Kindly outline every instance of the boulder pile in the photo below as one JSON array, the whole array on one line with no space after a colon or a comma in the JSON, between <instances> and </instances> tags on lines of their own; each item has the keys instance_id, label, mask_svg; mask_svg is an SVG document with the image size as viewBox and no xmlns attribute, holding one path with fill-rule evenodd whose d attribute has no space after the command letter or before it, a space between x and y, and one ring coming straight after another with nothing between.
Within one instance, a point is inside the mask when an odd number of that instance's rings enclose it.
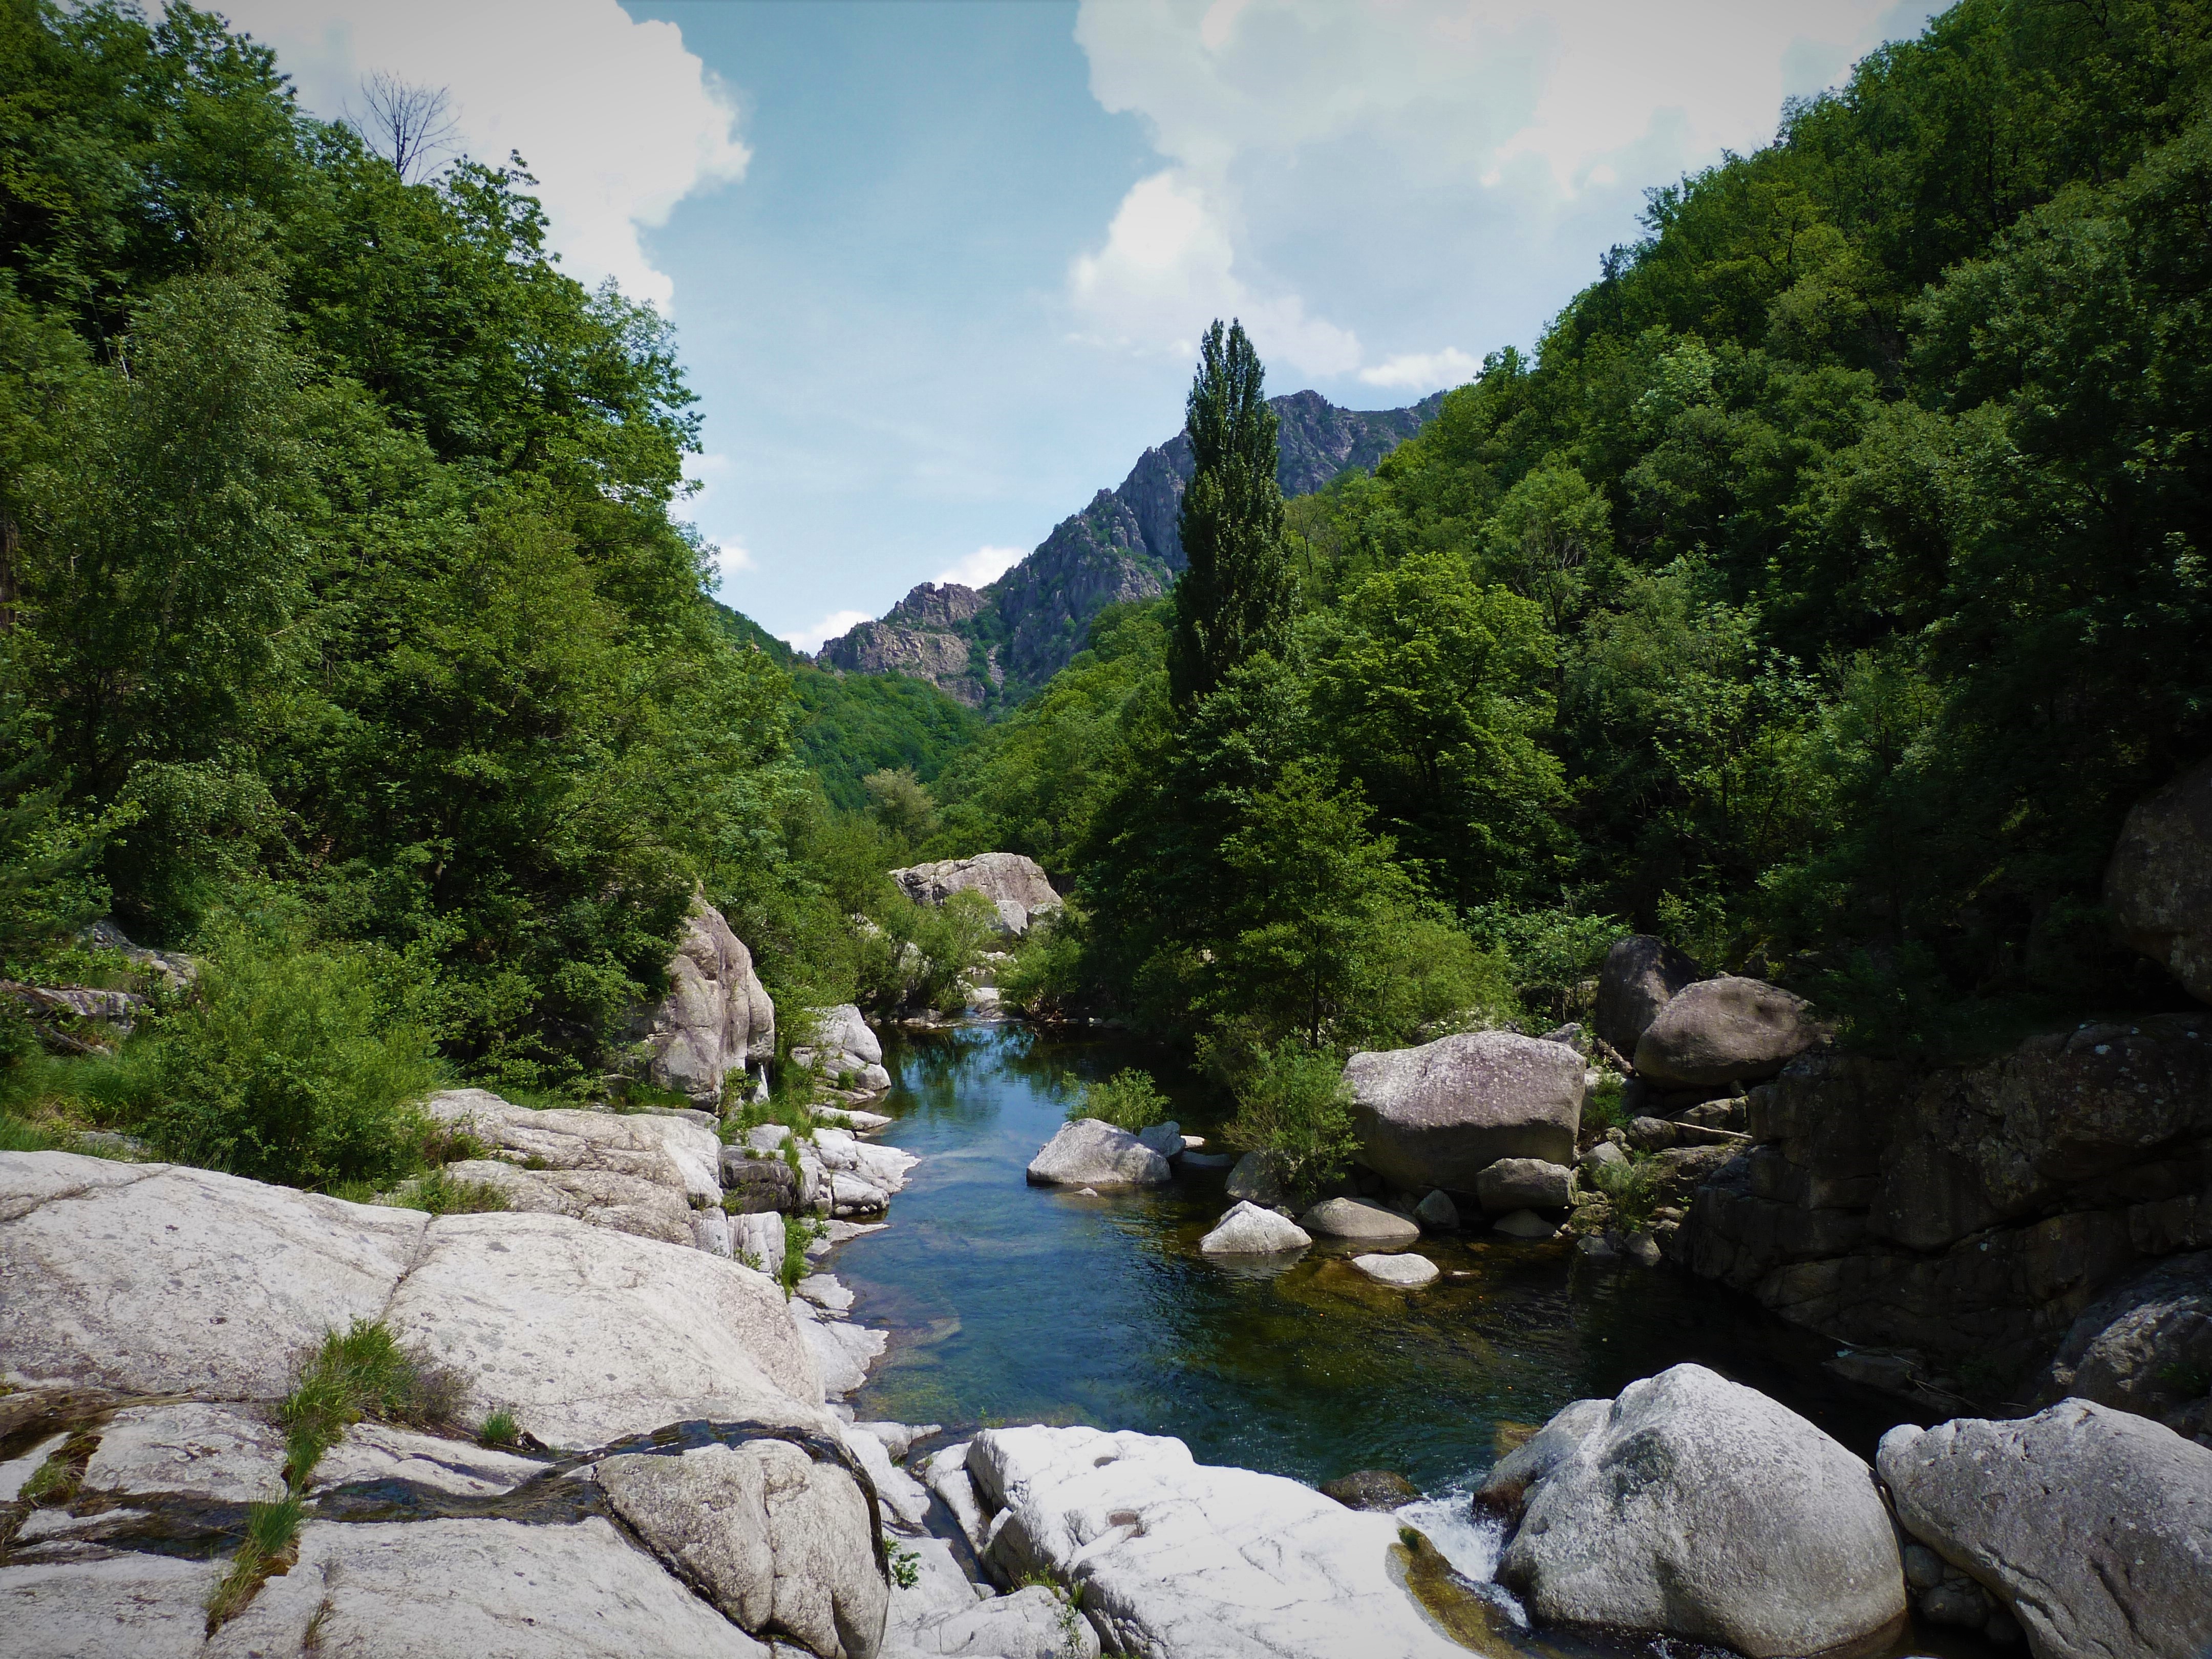
<instances>
[{"instance_id":1,"label":"boulder pile","mask_svg":"<svg viewBox=\"0 0 2212 1659\"><path fill-rule=\"evenodd\" d=\"M962 860L944 860L890 871L890 878L916 903L940 905L955 892L973 890L991 901L996 909L1000 930L1010 935L1023 935L1039 915L1060 908L1063 902L1040 866L1025 855L995 851Z\"/></svg>"}]
</instances>

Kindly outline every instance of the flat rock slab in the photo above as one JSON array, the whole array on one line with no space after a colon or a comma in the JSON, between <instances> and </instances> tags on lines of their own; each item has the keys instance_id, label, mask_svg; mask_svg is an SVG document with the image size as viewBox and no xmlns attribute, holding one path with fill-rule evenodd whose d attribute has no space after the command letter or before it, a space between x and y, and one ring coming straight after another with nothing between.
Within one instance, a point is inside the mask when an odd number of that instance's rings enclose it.
<instances>
[{"instance_id":1,"label":"flat rock slab","mask_svg":"<svg viewBox=\"0 0 2212 1659\"><path fill-rule=\"evenodd\" d=\"M549 1170L588 1170L624 1175L671 1188L680 1195L709 1202L719 1201L720 1142L714 1133L686 1116L519 1107L485 1090L466 1089L436 1092L423 1105L428 1116L468 1133L515 1159L534 1158Z\"/></svg>"},{"instance_id":2,"label":"flat rock slab","mask_svg":"<svg viewBox=\"0 0 2212 1659\"><path fill-rule=\"evenodd\" d=\"M1216 1226L1200 1241L1200 1252L1210 1255L1267 1255L1299 1249L1310 1246L1313 1239L1303 1228L1277 1212L1249 1202L1242 1202L1224 1214Z\"/></svg>"},{"instance_id":3,"label":"flat rock slab","mask_svg":"<svg viewBox=\"0 0 2212 1659\"><path fill-rule=\"evenodd\" d=\"M1382 1243L1410 1243L1421 1237L1419 1224L1407 1217L1367 1200L1340 1197L1322 1201L1302 1216L1300 1224L1309 1232L1327 1237Z\"/></svg>"},{"instance_id":4,"label":"flat rock slab","mask_svg":"<svg viewBox=\"0 0 2212 1659\"><path fill-rule=\"evenodd\" d=\"M1298 1482L1256 1472L1196 1464L1179 1439L1041 1426L983 1431L969 1446L966 1465L981 1494L1009 1512L995 1522L988 1557L1012 1578L1034 1570L1083 1587L1082 1609L1112 1651L1170 1656L1268 1656L1268 1659L1342 1659L1353 1655L1390 1655L1392 1659L1465 1659L1465 1650L1434 1629L1392 1572L1398 1524L1392 1516L1354 1512Z\"/></svg>"},{"instance_id":5,"label":"flat rock slab","mask_svg":"<svg viewBox=\"0 0 2212 1659\"><path fill-rule=\"evenodd\" d=\"M507 1200L507 1208L518 1212L561 1215L592 1224L669 1243L698 1245L692 1211L682 1188L617 1171L591 1169L526 1170L497 1158L459 1161L446 1167L449 1179L492 1187Z\"/></svg>"},{"instance_id":6,"label":"flat rock slab","mask_svg":"<svg viewBox=\"0 0 2212 1659\"><path fill-rule=\"evenodd\" d=\"M1352 1265L1367 1277L1380 1283L1403 1288L1416 1288L1432 1283L1441 1275L1438 1268L1425 1257L1408 1253L1391 1255L1364 1255L1353 1258Z\"/></svg>"},{"instance_id":7,"label":"flat rock slab","mask_svg":"<svg viewBox=\"0 0 2212 1659\"><path fill-rule=\"evenodd\" d=\"M100 1432L100 1442L84 1471L82 1485L89 1492L131 1493L176 1492L220 1502L245 1503L271 1500L283 1495L284 1433L266 1408L185 1401L119 1409Z\"/></svg>"},{"instance_id":8,"label":"flat rock slab","mask_svg":"<svg viewBox=\"0 0 2212 1659\"><path fill-rule=\"evenodd\" d=\"M905 1655L975 1656L995 1659L1099 1659L1100 1640L1090 1623L1050 1589L1035 1584L1003 1595L934 1615L897 1632L897 1645L885 1648L885 1659L902 1659Z\"/></svg>"},{"instance_id":9,"label":"flat rock slab","mask_svg":"<svg viewBox=\"0 0 2212 1659\"><path fill-rule=\"evenodd\" d=\"M1066 1122L1027 1167L1027 1179L1031 1184L1097 1188L1166 1184L1174 1178L1170 1161L1129 1133L1100 1120L1085 1118Z\"/></svg>"},{"instance_id":10,"label":"flat rock slab","mask_svg":"<svg viewBox=\"0 0 2212 1659\"><path fill-rule=\"evenodd\" d=\"M352 1425L341 1442L325 1453L314 1469L313 1487L317 1491L356 1483L401 1480L459 1496L488 1496L510 1490L544 1471L544 1462L465 1440L428 1435L374 1421Z\"/></svg>"},{"instance_id":11,"label":"flat rock slab","mask_svg":"<svg viewBox=\"0 0 2212 1659\"><path fill-rule=\"evenodd\" d=\"M1995 1594L2025 1630L2038 1659L2102 1659L2122 1653L2152 1659L2199 1659L2212 1649L2212 1452L2145 1418L2072 1398L2024 1420L1956 1419L1926 1431L1903 1425L1883 1437L1876 1462L1905 1530Z\"/></svg>"},{"instance_id":12,"label":"flat rock slab","mask_svg":"<svg viewBox=\"0 0 2212 1659\"><path fill-rule=\"evenodd\" d=\"M820 1376L772 1280L727 1260L551 1216L498 1213L440 1217L350 1204L208 1171L161 1165L126 1166L60 1153L0 1153L0 1354L12 1374L147 1395L183 1394L231 1401L274 1401L288 1393L294 1358L356 1320L383 1319L403 1344L418 1344L469 1381L471 1421L502 1405L547 1444L583 1448L690 1418L747 1419L823 1427Z\"/></svg>"},{"instance_id":13,"label":"flat rock slab","mask_svg":"<svg viewBox=\"0 0 2212 1659\"><path fill-rule=\"evenodd\" d=\"M206 1659L255 1659L306 1652L311 1625L325 1655L374 1655L379 1659L769 1659L770 1648L746 1634L622 1536L608 1521L596 1516L572 1525L527 1525L500 1520L443 1520L404 1524L306 1523L301 1533L298 1561L287 1574L269 1580L254 1600L206 1645Z\"/></svg>"},{"instance_id":14,"label":"flat rock slab","mask_svg":"<svg viewBox=\"0 0 2212 1659\"><path fill-rule=\"evenodd\" d=\"M69 1656L69 1659L198 1659L203 1653L206 1602L223 1570L222 1564L137 1553L121 1553L110 1557L0 1566L0 1648L23 1656Z\"/></svg>"}]
</instances>

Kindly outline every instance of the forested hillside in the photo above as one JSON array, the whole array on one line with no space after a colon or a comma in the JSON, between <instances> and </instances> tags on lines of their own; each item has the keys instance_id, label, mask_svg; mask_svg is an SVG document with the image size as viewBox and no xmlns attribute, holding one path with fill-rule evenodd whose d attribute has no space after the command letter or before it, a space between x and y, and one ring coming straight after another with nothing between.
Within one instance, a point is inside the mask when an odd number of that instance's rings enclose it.
<instances>
[{"instance_id":1,"label":"forested hillside","mask_svg":"<svg viewBox=\"0 0 2212 1659\"><path fill-rule=\"evenodd\" d=\"M1641 241L1613 251L1528 359L1504 350L1381 468L1288 507L1281 556L1298 582L1295 621L1233 662L1205 696L1171 695L1170 599L1100 620L1090 652L952 769L939 789L964 842L1024 849L1077 882L1091 919L1059 962L1062 989L1110 996L1176 1027L1373 1042L1500 973L1533 1002L1589 969L1591 947L1628 924L1663 933L1715 969L1748 963L1813 989L1866 1041L1923 1045L2038 1009L2143 1006L2172 992L2112 940L2099 876L2127 805L2211 745L2212 592L2204 561L2211 121L2204 109L2207 9L2186 0L1965 0L1917 39L1874 53L1837 94L1790 107L1774 144L1652 194Z\"/></svg>"},{"instance_id":2,"label":"forested hillside","mask_svg":"<svg viewBox=\"0 0 2212 1659\"><path fill-rule=\"evenodd\" d=\"M432 1060L525 1088L597 1077L634 1000L653 988L695 889L721 904L783 977L844 925L793 852L828 811L790 750L791 677L769 653L734 647L703 592L702 549L682 523L680 462L695 428L670 335L652 311L562 275L521 167L465 162L412 185L355 131L304 118L270 56L204 12L6 0L0 18L0 685L5 692L0 836L9 971L67 971L77 928L109 909L140 942L210 951L241 1019L331 1023L304 1041L309 1096L356 1040L411 1077Z\"/></svg>"}]
</instances>

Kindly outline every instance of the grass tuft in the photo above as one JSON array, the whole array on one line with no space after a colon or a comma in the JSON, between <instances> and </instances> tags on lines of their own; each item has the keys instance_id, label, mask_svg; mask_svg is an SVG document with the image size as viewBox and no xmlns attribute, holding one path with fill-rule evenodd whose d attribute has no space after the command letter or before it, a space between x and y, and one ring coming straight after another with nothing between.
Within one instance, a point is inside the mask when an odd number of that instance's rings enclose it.
<instances>
[{"instance_id":1,"label":"grass tuft","mask_svg":"<svg viewBox=\"0 0 2212 1659\"><path fill-rule=\"evenodd\" d=\"M494 1411L485 1418L479 1431L479 1438L483 1444L492 1447L509 1447L519 1443L520 1433L520 1425L514 1414L510 1409L501 1407Z\"/></svg>"},{"instance_id":2,"label":"grass tuft","mask_svg":"<svg viewBox=\"0 0 2212 1659\"><path fill-rule=\"evenodd\" d=\"M511 1207L509 1197L493 1183L454 1178L442 1167L434 1169L399 1188L382 1201L392 1206L426 1212L434 1215L505 1212Z\"/></svg>"}]
</instances>

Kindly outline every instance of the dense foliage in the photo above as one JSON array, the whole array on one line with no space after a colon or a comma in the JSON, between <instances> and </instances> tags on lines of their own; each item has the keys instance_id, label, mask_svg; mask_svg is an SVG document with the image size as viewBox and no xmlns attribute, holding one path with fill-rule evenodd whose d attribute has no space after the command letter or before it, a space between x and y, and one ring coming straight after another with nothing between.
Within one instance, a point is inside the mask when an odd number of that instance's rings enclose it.
<instances>
[{"instance_id":1,"label":"dense foliage","mask_svg":"<svg viewBox=\"0 0 2212 1659\"><path fill-rule=\"evenodd\" d=\"M684 910L702 891L771 951L768 969L830 983L850 970L841 916L792 850L829 811L790 750L791 675L772 656L735 641L704 591L702 549L678 519L694 422L667 330L650 310L561 274L523 169L464 161L413 185L350 129L305 118L268 52L204 12L6 0L0 10L0 969L28 974L106 909L144 944L185 944L214 959L186 1006L126 1056L139 1130L199 1160L319 1183L390 1175L370 1149L398 1099L420 1097L431 1060L509 1085L556 1087L592 1080L616 1057L626 1010L653 992ZM286 916L281 951L249 921Z\"/></svg>"},{"instance_id":2,"label":"dense foliage","mask_svg":"<svg viewBox=\"0 0 2212 1659\"><path fill-rule=\"evenodd\" d=\"M1521 1001L1528 1018L1558 1018L1619 925L1663 932L1717 969L1745 965L1796 981L1866 1031L1903 1041L1990 1018L2160 1001L2172 988L2113 941L2098 903L2101 869L2126 806L2212 744L2212 575L2205 566L2212 117L2205 109L2208 9L2194 0L1964 0L1916 39L1875 52L1837 93L1789 107L1775 143L1652 194L1643 240L1614 251L1549 329L1534 361L1506 349L1370 477L1352 475L1286 512L1300 609L1287 646L1199 684L1181 664L1191 613L1234 608L1236 592L1176 595L1175 643L1158 611L1102 618L1091 651L939 781L946 822L972 842L1029 850L1079 885L1091 989L1188 1030L1342 1045L1430 1029L1455 1005ZM1192 409L1222 375L1210 349Z\"/></svg>"}]
</instances>

